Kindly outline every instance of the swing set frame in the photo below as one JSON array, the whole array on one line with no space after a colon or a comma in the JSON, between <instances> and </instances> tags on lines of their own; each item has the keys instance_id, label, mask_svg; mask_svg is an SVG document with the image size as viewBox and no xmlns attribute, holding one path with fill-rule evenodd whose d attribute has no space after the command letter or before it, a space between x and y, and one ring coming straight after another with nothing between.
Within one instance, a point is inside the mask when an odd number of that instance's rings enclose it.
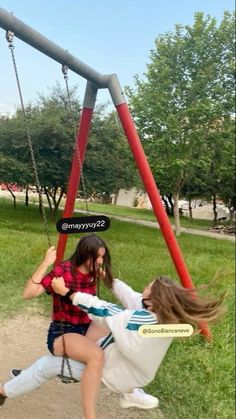
<instances>
[{"instance_id":1,"label":"swing set frame","mask_svg":"<svg viewBox=\"0 0 236 419\"><path fill-rule=\"evenodd\" d=\"M91 123L98 90L107 88L108 89L127 138L143 183L152 205L154 212L178 275L182 284L186 288L193 288L194 286L183 256L162 202L161 197L152 173L146 156L123 94L117 75L113 74L103 75L98 72L27 25L5 10L0 7L0 26L7 31L12 31L15 36L31 46L69 69L87 80L79 126L76 138L76 141L82 165L85 157ZM78 161L76 149L73 156L63 217L66 218L72 217L74 209L77 192L80 183L81 171ZM57 246L57 265L63 258L68 237L68 234L59 234ZM211 334L207 325L200 323L201 332L207 340L211 340Z\"/></svg>"}]
</instances>

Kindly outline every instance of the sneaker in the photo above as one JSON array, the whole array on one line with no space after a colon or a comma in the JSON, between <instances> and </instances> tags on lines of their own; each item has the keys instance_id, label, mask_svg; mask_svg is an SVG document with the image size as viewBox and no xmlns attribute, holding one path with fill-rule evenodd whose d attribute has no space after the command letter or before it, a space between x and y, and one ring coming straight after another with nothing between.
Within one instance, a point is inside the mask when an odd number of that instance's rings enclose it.
<instances>
[{"instance_id":1,"label":"sneaker","mask_svg":"<svg viewBox=\"0 0 236 419\"><path fill-rule=\"evenodd\" d=\"M159 406L159 402L158 398L155 397L145 393L143 389L135 388L132 393L124 393L120 398L120 406L123 408L136 407L142 409L151 409Z\"/></svg>"},{"instance_id":2,"label":"sneaker","mask_svg":"<svg viewBox=\"0 0 236 419\"><path fill-rule=\"evenodd\" d=\"M10 372L10 374L12 378L16 377L21 374L22 370L20 369L12 369Z\"/></svg>"}]
</instances>

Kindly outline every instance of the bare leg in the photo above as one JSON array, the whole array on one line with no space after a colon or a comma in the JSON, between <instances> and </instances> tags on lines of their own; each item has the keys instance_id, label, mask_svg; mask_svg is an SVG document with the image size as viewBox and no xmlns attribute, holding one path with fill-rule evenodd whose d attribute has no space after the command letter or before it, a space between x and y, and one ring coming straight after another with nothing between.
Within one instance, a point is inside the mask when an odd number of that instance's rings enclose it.
<instances>
[{"instance_id":1,"label":"bare leg","mask_svg":"<svg viewBox=\"0 0 236 419\"><path fill-rule=\"evenodd\" d=\"M101 380L102 369L104 358L103 350L99 348L100 354L96 358L89 362L87 364L82 376L81 383L81 396L84 415L85 419L96 419L96 404L99 392Z\"/></svg>"},{"instance_id":2,"label":"bare leg","mask_svg":"<svg viewBox=\"0 0 236 419\"><path fill-rule=\"evenodd\" d=\"M94 342L98 341L101 338L107 336L110 332L109 328L106 326L102 326L97 324L93 321L92 321L88 329L85 337Z\"/></svg>"},{"instance_id":3,"label":"bare leg","mask_svg":"<svg viewBox=\"0 0 236 419\"><path fill-rule=\"evenodd\" d=\"M93 342L81 335L72 333L64 334L66 351L66 355L71 358L85 363L86 365L81 380L81 396L84 415L85 419L96 419L96 403L100 387L102 370L104 361L104 357L103 350ZM62 337L58 337L54 343L54 355L56 356L63 355L63 346Z\"/></svg>"}]
</instances>

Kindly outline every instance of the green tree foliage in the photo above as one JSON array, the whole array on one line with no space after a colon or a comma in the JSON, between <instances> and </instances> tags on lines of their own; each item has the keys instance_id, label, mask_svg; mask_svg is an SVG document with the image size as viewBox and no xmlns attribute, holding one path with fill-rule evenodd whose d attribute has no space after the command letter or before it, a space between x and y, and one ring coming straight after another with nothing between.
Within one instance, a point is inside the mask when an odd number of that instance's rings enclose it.
<instances>
[{"instance_id":1,"label":"green tree foliage","mask_svg":"<svg viewBox=\"0 0 236 419\"><path fill-rule=\"evenodd\" d=\"M40 96L38 104L27 106L26 113L30 128L32 142L41 188L47 195L49 206L54 214L57 210L63 194L67 191L68 181L75 144L75 135L77 128L80 110L80 105L74 89L71 93L72 110L69 112L66 92L57 85L50 90L49 96ZM131 159L131 154L115 114L106 114L102 107L95 112L83 171L88 192L102 193L109 194L117 191L122 187L126 188L133 186L134 170ZM35 180L27 140L22 111L18 110L12 117L0 117L0 181L7 183L17 183L22 186L35 185Z\"/></svg>"},{"instance_id":2,"label":"green tree foliage","mask_svg":"<svg viewBox=\"0 0 236 419\"><path fill-rule=\"evenodd\" d=\"M75 128L71 122L68 110L65 105L66 99L65 92L61 89L59 85L55 85L47 97L41 96L37 104L27 106L26 111L26 115L30 130L32 144L37 167L40 184L43 190L47 195L50 208L55 212L59 205L62 195L66 190L74 142ZM19 108L15 115L10 118L1 119L0 150L6 158L4 166L5 174L1 181L8 182L13 181L23 186L36 184L27 138L23 115ZM72 101L73 111L79 113L79 103L75 96L75 92L72 92ZM9 162L13 158L16 164L10 167Z\"/></svg>"},{"instance_id":3,"label":"green tree foliage","mask_svg":"<svg viewBox=\"0 0 236 419\"><path fill-rule=\"evenodd\" d=\"M118 193L119 189L124 188L128 189L133 186L136 180L135 174L135 170L127 140L122 131L116 112L112 112L107 115L101 107L94 115L91 133L84 164L84 174L89 191L102 194L109 195L112 193Z\"/></svg>"},{"instance_id":4,"label":"green tree foliage","mask_svg":"<svg viewBox=\"0 0 236 419\"><path fill-rule=\"evenodd\" d=\"M5 117L0 117L0 182L11 183L19 183L23 186L31 182L32 178L30 175L31 171L28 162L28 152L26 155L25 140L25 133L22 119L18 111L15 116L11 118Z\"/></svg>"},{"instance_id":5,"label":"green tree foliage","mask_svg":"<svg viewBox=\"0 0 236 419\"><path fill-rule=\"evenodd\" d=\"M233 213L236 209L235 182L235 143L234 139L235 123L235 118L233 114L230 118L225 118L218 121L219 126L218 129L212 131L209 135L208 147L209 163L208 167L206 167L205 182L205 192L213 198L213 209L215 216L215 224L217 221L217 199L222 199L229 209L231 216L231 221L233 217Z\"/></svg>"},{"instance_id":6,"label":"green tree foliage","mask_svg":"<svg viewBox=\"0 0 236 419\"><path fill-rule=\"evenodd\" d=\"M153 173L162 195L173 194L176 229L178 235L179 229L178 198L184 185L188 182L194 182L198 175L199 169L210 176L210 167L213 147L225 148L230 140L226 140L229 122L234 110L234 16L225 11L224 18L218 27L215 18L206 17L201 13L196 13L193 27L177 25L174 33L168 33L161 36L155 41L155 49L151 51L151 61L148 65L144 81L136 76L135 81L135 88L127 90L131 107L134 114Z\"/></svg>"}]
</instances>

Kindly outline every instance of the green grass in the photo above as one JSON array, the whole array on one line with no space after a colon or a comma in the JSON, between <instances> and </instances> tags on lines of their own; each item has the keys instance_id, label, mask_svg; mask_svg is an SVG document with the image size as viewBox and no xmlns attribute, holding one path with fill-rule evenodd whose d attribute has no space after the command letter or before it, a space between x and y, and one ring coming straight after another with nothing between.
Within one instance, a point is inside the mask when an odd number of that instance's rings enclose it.
<instances>
[{"instance_id":1,"label":"green grass","mask_svg":"<svg viewBox=\"0 0 236 419\"><path fill-rule=\"evenodd\" d=\"M220 321L211 327L213 338L212 343L207 343L199 336L183 340L176 340L170 348L159 370L155 380L146 389L160 398L160 407L166 419L233 419L234 396L233 392L234 362L234 347L233 342L234 320L234 243L203 237L182 234L178 240L195 285L209 282L217 271L223 273L209 294L216 295L227 289L228 295L225 302L227 311ZM11 202L0 199L0 233L1 237L0 248L1 275L0 288L0 318L10 317L20 312L41 313L50 316L51 300L47 295L31 301L23 301L21 297L25 282L40 261L47 247L47 240L44 234L37 207L26 208L19 204L14 211ZM109 230L100 234L107 242L112 254L113 268L114 274L127 282L136 289L141 291L145 285L159 273L178 279L160 231L151 228L111 220L111 226ZM70 255L78 239L78 235L70 235L66 255ZM49 229L53 244L58 240L54 222L50 222ZM108 290L101 289L102 298L112 298Z\"/></svg>"},{"instance_id":2,"label":"green grass","mask_svg":"<svg viewBox=\"0 0 236 419\"><path fill-rule=\"evenodd\" d=\"M89 211L94 212L111 215L117 216L121 216L129 218L143 220L152 221L156 221L156 218L152 210L146 209L131 208L117 205L113 205L93 203L88 202ZM182 216L180 221L182 227L189 228L207 230L213 226L213 221L209 220L193 219L191 222L188 217ZM86 210L86 206L84 202L76 201L75 208L77 209ZM38 201L37 193L29 199L36 205ZM23 196L17 196L17 204L25 200ZM169 217L171 224L174 224L174 216ZM4 198L5 202L6 200L12 203L12 198ZM64 205L64 198L61 202L61 209ZM44 201L47 205L47 199L44 196ZM221 220L221 224L227 224L227 222L222 222Z\"/></svg>"},{"instance_id":3,"label":"green grass","mask_svg":"<svg viewBox=\"0 0 236 419\"><path fill-rule=\"evenodd\" d=\"M113 215L122 216L134 219L144 220L151 221L156 221L156 218L152 210L146 209L132 208L116 205L99 204L95 203L89 203L89 207L90 211L100 212L106 214ZM181 219L181 226L188 228L204 229L206 230L213 225L213 222L208 220L193 219L191 223L188 217L183 216ZM85 204L80 202L76 202L76 209L85 209ZM170 216L169 218L171 223L174 224L174 217Z\"/></svg>"}]
</instances>

